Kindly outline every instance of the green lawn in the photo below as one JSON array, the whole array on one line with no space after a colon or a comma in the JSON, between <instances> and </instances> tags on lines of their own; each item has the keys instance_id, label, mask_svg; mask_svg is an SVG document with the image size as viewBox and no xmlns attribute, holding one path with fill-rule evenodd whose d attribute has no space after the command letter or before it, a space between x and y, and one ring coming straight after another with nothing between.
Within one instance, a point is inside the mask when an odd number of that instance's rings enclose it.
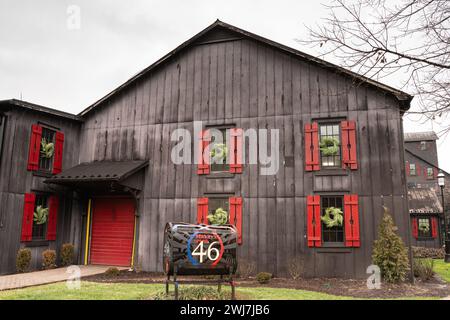
<instances>
[{"instance_id":1,"label":"green lawn","mask_svg":"<svg viewBox=\"0 0 450 320\"><path fill-rule=\"evenodd\" d=\"M443 279L448 282L450 282L450 263L445 263L444 260L436 259L434 261L434 271Z\"/></svg>"},{"instance_id":2,"label":"green lawn","mask_svg":"<svg viewBox=\"0 0 450 320\"><path fill-rule=\"evenodd\" d=\"M67 288L65 283L58 283L21 289L5 291L0 292L0 300L131 300L148 299L165 288L163 284L120 284L114 283L108 284L83 281L79 290L71 290ZM245 299L260 300L275 300L279 299L286 300L341 300L356 299L352 297L338 296L317 292L301 290L277 288L261 287L256 288L244 287L238 287L237 292L238 298ZM404 299L432 299L434 298L412 297L405 297ZM227 286L225 290L230 290Z\"/></svg>"}]
</instances>

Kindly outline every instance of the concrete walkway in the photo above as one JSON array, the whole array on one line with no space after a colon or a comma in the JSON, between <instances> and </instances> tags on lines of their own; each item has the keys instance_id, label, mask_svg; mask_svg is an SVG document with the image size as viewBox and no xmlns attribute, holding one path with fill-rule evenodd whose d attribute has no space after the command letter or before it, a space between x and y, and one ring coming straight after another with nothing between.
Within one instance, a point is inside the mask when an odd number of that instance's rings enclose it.
<instances>
[{"instance_id":1,"label":"concrete walkway","mask_svg":"<svg viewBox=\"0 0 450 320\"><path fill-rule=\"evenodd\" d=\"M0 277L0 291L4 290L21 288L58 282L65 281L71 277L73 280L74 272L69 272L67 267L55 269L25 273L1 276ZM79 266L81 273L81 277L89 276L103 273L111 266L100 266L89 265L85 266ZM122 267L118 267L119 270L129 269Z\"/></svg>"}]
</instances>

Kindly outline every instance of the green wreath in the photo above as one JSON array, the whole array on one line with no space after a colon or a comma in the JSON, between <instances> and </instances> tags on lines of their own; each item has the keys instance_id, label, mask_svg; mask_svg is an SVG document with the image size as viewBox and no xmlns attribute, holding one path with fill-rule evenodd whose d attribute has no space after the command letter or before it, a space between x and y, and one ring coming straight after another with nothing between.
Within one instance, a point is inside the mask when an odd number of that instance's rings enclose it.
<instances>
[{"instance_id":1,"label":"green wreath","mask_svg":"<svg viewBox=\"0 0 450 320\"><path fill-rule=\"evenodd\" d=\"M33 219L36 224L39 225L46 223L48 215L49 209L47 208L43 208L40 204L36 209L33 215L34 219Z\"/></svg>"},{"instance_id":2,"label":"green wreath","mask_svg":"<svg viewBox=\"0 0 450 320\"><path fill-rule=\"evenodd\" d=\"M217 208L213 214L207 216L208 220L209 220L210 224L215 225L223 225L227 223L228 219L228 212L221 208Z\"/></svg>"},{"instance_id":3,"label":"green wreath","mask_svg":"<svg viewBox=\"0 0 450 320\"><path fill-rule=\"evenodd\" d=\"M54 143L50 142L46 142L48 141L44 138L42 138L41 143L41 155L46 158L49 159L53 156L54 152Z\"/></svg>"},{"instance_id":4,"label":"green wreath","mask_svg":"<svg viewBox=\"0 0 450 320\"><path fill-rule=\"evenodd\" d=\"M430 228L429 224L422 222L421 224L420 222L418 227L420 231L425 232L429 232Z\"/></svg>"},{"instance_id":5,"label":"green wreath","mask_svg":"<svg viewBox=\"0 0 450 320\"><path fill-rule=\"evenodd\" d=\"M325 210L325 214L321 217L322 222L326 225L327 228L330 228L338 226L342 226L343 222L343 213L341 209L333 207L330 207Z\"/></svg>"},{"instance_id":6,"label":"green wreath","mask_svg":"<svg viewBox=\"0 0 450 320\"><path fill-rule=\"evenodd\" d=\"M320 143L320 149L323 155L326 156L332 156L337 154L339 149L340 143L338 139L334 137L322 137Z\"/></svg>"},{"instance_id":7,"label":"green wreath","mask_svg":"<svg viewBox=\"0 0 450 320\"><path fill-rule=\"evenodd\" d=\"M228 151L226 144L221 143L217 143L212 146L210 153L211 158L215 159L215 163L217 163L219 161L225 161L226 157L227 157Z\"/></svg>"}]
</instances>

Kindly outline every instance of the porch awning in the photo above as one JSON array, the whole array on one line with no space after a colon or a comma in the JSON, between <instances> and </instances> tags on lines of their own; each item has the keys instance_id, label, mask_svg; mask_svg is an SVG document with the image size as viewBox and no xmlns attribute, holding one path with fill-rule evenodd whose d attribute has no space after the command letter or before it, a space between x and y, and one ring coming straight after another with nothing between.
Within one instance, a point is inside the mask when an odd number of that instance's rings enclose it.
<instances>
[{"instance_id":1,"label":"porch awning","mask_svg":"<svg viewBox=\"0 0 450 320\"><path fill-rule=\"evenodd\" d=\"M65 170L60 173L45 180L45 183L47 183L70 186L96 186L114 183L125 185L129 184L131 188L139 189L139 181L132 181L135 180L143 180L138 178L133 179L144 167L148 165L148 161L95 161L88 163L82 163L71 168Z\"/></svg>"}]
</instances>

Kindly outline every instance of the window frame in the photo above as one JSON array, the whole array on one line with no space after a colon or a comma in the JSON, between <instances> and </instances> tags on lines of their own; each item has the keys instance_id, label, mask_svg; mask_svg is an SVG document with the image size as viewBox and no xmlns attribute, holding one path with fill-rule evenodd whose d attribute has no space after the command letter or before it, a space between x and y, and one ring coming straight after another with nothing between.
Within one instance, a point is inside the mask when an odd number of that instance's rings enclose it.
<instances>
[{"instance_id":1,"label":"window frame","mask_svg":"<svg viewBox=\"0 0 450 320\"><path fill-rule=\"evenodd\" d=\"M232 195L228 195L224 196L220 195L216 195L212 194L213 195L209 195L205 196L208 198L208 214L212 214L212 203L215 201L222 201L226 203L227 203L228 206L226 208L222 208L225 209L227 212L228 216L227 220L227 224L231 223L230 222L230 213L231 209L230 204L230 197L234 197ZM213 210L215 210L220 207L218 207Z\"/></svg>"},{"instance_id":2,"label":"window frame","mask_svg":"<svg viewBox=\"0 0 450 320\"><path fill-rule=\"evenodd\" d=\"M35 226L34 218L33 217L32 234L31 242L36 243L38 243L47 242L47 238L48 224L49 214L47 217L47 221L42 225L39 226L43 226L39 228L43 229L42 230L41 232L43 234L39 236L35 236L35 229L38 225ZM49 208L49 200L51 195L50 193L42 192L34 192L34 193L36 197L33 211L34 213L38 205L42 204L43 203L38 201L44 198L45 198L45 202L46 208Z\"/></svg>"},{"instance_id":3,"label":"window frame","mask_svg":"<svg viewBox=\"0 0 450 320\"><path fill-rule=\"evenodd\" d=\"M342 129L341 127L342 121L345 121L345 118L332 118L328 119L317 119L318 129L318 135L319 159L320 169L329 170L333 170L342 169L343 162L342 155ZM339 134L338 132L339 146L339 158L338 164L331 166L324 165L322 153L320 149L320 143L322 135L321 134L321 126L331 126L335 125L338 127ZM333 162L335 163L336 161L334 158ZM332 134L331 136L337 136ZM325 136L330 136L329 134ZM333 157L337 156L330 156Z\"/></svg>"},{"instance_id":4,"label":"window frame","mask_svg":"<svg viewBox=\"0 0 450 320\"><path fill-rule=\"evenodd\" d=\"M410 163L409 166L410 176L417 176L417 168L415 163Z\"/></svg>"},{"instance_id":5,"label":"window frame","mask_svg":"<svg viewBox=\"0 0 450 320\"><path fill-rule=\"evenodd\" d=\"M222 164L213 164L211 160L211 157L209 157L210 163L209 162L210 169L210 171L209 175L218 176L224 175L226 176L230 175L233 176L233 175L230 171L230 164L225 162L227 162L227 160ZM220 124L218 125L207 125L205 126L205 130L209 130L213 129L220 130L220 131L224 130L225 134L225 138L224 141L228 148L231 144L231 141L227 141L230 137L230 131L232 128L236 128L236 124ZM224 166L224 170L214 170L214 165L217 165ZM212 135L211 137L210 145L211 147L213 143L212 139ZM228 150L228 155L230 155L231 150Z\"/></svg>"},{"instance_id":6,"label":"window frame","mask_svg":"<svg viewBox=\"0 0 450 320\"><path fill-rule=\"evenodd\" d=\"M46 167L42 167L43 162L43 158L41 155L41 148L40 146L39 153L39 157L38 168L35 173L46 175L51 175L53 170L55 151L51 159L49 159L46 163ZM44 137L44 132L48 132L52 134L52 141L56 149L56 135L57 129L46 125L40 124L38 124L42 127L42 131L41 142Z\"/></svg>"},{"instance_id":7,"label":"window frame","mask_svg":"<svg viewBox=\"0 0 450 320\"><path fill-rule=\"evenodd\" d=\"M346 221L345 219L345 215L344 194L320 194L320 214L321 218L325 213L325 209L329 206L324 206L324 198L334 198L335 200L339 198L341 202L341 209L343 213L343 225L338 228L343 229L338 232L342 235L342 241L325 241L325 235L324 230L327 229L322 221L320 221L321 225L321 242L324 247L346 247L345 242L346 238L345 237L345 225ZM328 229L328 233L330 233Z\"/></svg>"},{"instance_id":8,"label":"window frame","mask_svg":"<svg viewBox=\"0 0 450 320\"><path fill-rule=\"evenodd\" d=\"M432 180L434 179L434 169L431 167L427 167L426 174L427 174L426 177L427 179ZM431 171L431 175L430 173Z\"/></svg>"},{"instance_id":9,"label":"window frame","mask_svg":"<svg viewBox=\"0 0 450 320\"><path fill-rule=\"evenodd\" d=\"M417 222L417 239L420 240L429 240L433 239L433 233L432 229L433 227L431 219L433 218L426 216L417 216L415 218ZM428 220L429 228L428 235L422 235L419 227L420 223L420 220Z\"/></svg>"}]
</instances>

